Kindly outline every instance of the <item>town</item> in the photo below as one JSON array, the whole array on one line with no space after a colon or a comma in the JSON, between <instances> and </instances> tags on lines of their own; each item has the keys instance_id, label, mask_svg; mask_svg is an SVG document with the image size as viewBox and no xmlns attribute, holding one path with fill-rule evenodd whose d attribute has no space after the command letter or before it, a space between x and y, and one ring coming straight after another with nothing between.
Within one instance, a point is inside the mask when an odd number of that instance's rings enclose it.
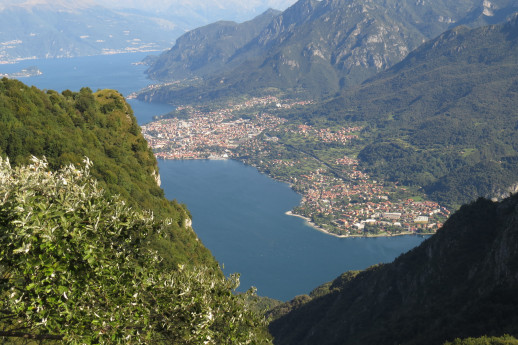
<instances>
[{"instance_id":1,"label":"town","mask_svg":"<svg viewBox=\"0 0 518 345\"><path fill-rule=\"evenodd\" d=\"M347 145L361 136L362 127L319 128L305 124L288 125L286 119L272 114L277 110L307 105L310 101L281 101L276 97L268 96L228 105L224 108L207 110L200 107L184 106L177 108L175 115L142 126L143 134L159 159L236 159L252 166L276 179L289 183L295 191L302 195L301 203L288 214L305 218L309 224L322 231L337 236L390 236L406 234L430 234L436 231L450 214L449 210L435 202L426 200L423 194L393 182L375 180L362 170L359 163L347 150ZM334 146L333 155L321 159L318 155L297 148L297 144L309 141L318 142Z\"/></svg>"},{"instance_id":2,"label":"town","mask_svg":"<svg viewBox=\"0 0 518 345\"><path fill-rule=\"evenodd\" d=\"M281 104L276 97L266 97L262 98L256 98L221 109L205 112L190 106L177 108L176 111L189 114L187 119L175 117L159 120L142 126L142 130L146 139L155 152L157 157L163 159L221 159L233 157L232 150L237 148L242 143L268 130L276 128L287 120L263 112L259 112L245 118L237 116L234 113L259 106L273 105L279 108L288 108L296 104L308 104L304 102L294 102Z\"/></svg>"}]
</instances>

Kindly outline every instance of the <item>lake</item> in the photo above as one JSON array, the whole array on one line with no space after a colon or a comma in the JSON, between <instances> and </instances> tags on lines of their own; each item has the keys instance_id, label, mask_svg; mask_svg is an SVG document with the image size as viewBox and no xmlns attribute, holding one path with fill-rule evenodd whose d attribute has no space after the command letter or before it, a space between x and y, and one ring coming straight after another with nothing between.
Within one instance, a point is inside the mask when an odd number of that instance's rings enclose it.
<instances>
[{"instance_id":1,"label":"lake","mask_svg":"<svg viewBox=\"0 0 518 345\"><path fill-rule=\"evenodd\" d=\"M88 57L40 60L26 60L16 64L0 65L0 74L4 74L16 72L31 66L36 66L44 74L37 76L18 79L28 85L34 85L41 89L51 89L61 91L68 89L72 91L77 91L86 86L95 91L99 89L115 89L125 96L141 89L152 83L144 73L148 66L137 64L150 53L137 53L133 54L126 54L95 56ZM140 125L152 121L152 116L164 114L172 110L172 106L166 104L146 103L132 99L127 101L132 107Z\"/></svg>"},{"instance_id":2,"label":"lake","mask_svg":"<svg viewBox=\"0 0 518 345\"><path fill-rule=\"evenodd\" d=\"M201 239L224 267L225 273L240 272L243 289L252 286L258 287L258 294L284 300L289 299L299 294L307 293L322 283L332 280L344 271L362 269L377 263L392 261L395 257L421 243L424 238L417 236L407 236L383 238L338 238L322 233L307 225L303 219L286 215L285 212L290 210L300 202L300 196L291 190L287 184L275 181L253 168L231 160L193 160L189 161L158 161L166 196L187 204L193 216L193 226Z\"/></svg>"},{"instance_id":3,"label":"lake","mask_svg":"<svg viewBox=\"0 0 518 345\"><path fill-rule=\"evenodd\" d=\"M297 295L307 293L322 283L332 280L344 271L362 269L377 263L389 262L402 253L420 244L425 238L418 236L406 236L383 238L337 238L322 233L308 226L303 219L286 215L300 200L300 196L293 192L287 184L275 181L260 173L254 168L235 161L200 160L196 161L159 161L162 184L167 197L186 204L193 215L193 226L201 240L211 251L224 268L226 274L237 272L241 274L241 292L252 286L258 287L258 294L286 301ZM133 64L144 59L146 54L124 54L53 60L31 60L12 65L0 65L0 73L13 73L30 66L37 66L44 75L19 79L25 83L46 89L78 91L83 85L95 90L105 88L117 89L125 96L150 84L144 73L146 66ZM151 104L130 100L139 124L147 123L156 115L167 113L172 107L165 104Z\"/></svg>"}]
</instances>

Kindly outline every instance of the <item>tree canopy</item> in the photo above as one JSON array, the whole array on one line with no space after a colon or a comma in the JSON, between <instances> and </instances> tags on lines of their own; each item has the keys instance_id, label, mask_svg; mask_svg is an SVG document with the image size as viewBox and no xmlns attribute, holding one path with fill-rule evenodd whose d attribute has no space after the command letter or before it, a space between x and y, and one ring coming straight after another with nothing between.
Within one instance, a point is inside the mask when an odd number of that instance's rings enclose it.
<instances>
[{"instance_id":1,"label":"tree canopy","mask_svg":"<svg viewBox=\"0 0 518 345\"><path fill-rule=\"evenodd\" d=\"M211 344L256 344L269 342L263 321L247 308L241 297L231 293L239 284L238 275L226 279L210 268L197 268L181 265L177 271L167 270L160 266L161 256L144 244L154 236L167 236L172 219L155 219L152 213L140 211L131 207L119 197L108 195L90 174L91 163L87 158L83 169L70 165L54 172L50 170L46 161L34 158L31 164L13 168L7 160L0 158L0 339L24 337L39 340L61 340L70 344L136 344L140 343Z\"/></svg>"},{"instance_id":2,"label":"tree canopy","mask_svg":"<svg viewBox=\"0 0 518 345\"><path fill-rule=\"evenodd\" d=\"M31 156L46 157L50 170L56 170L69 164L80 164L86 155L94 163L90 170L91 174L109 195L120 195L130 206L153 211L156 218L169 218L174 221L168 229L170 233L168 241L156 238L150 245L159 251L164 260L163 265L174 269L177 264L191 262L204 265L211 265L217 268L217 264L211 254L198 239L194 231L185 226L191 216L185 206L165 198L164 193L157 182L159 176L157 162L141 132L131 108L120 93L114 90L99 90L95 92L86 87L77 92L66 90L61 93L51 90L42 91L35 87L29 87L19 81L2 78L0 82L0 155L8 158L13 166L29 164Z\"/></svg>"}]
</instances>

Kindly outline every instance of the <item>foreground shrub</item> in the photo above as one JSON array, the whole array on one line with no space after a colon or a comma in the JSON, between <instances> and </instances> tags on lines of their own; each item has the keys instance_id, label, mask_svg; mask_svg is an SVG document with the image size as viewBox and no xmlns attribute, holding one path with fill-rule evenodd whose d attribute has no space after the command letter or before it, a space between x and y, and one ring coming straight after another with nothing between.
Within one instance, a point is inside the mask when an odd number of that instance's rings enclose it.
<instances>
[{"instance_id":1,"label":"foreground shrub","mask_svg":"<svg viewBox=\"0 0 518 345\"><path fill-rule=\"evenodd\" d=\"M0 159L0 337L63 341L72 344L98 343L113 344L149 343L200 344L248 344L268 342L263 320L248 310L241 297L231 293L239 284L238 275L226 279L212 269L181 266L175 271L165 271L160 268L160 257L148 247L148 238L162 234L169 221L158 221L149 213L130 208L118 197L108 198L89 173L90 163L87 159L83 168L68 166L56 172L49 171L46 161L34 158L30 165L13 168L7 160Z\"/></svg>"}]
</instances>

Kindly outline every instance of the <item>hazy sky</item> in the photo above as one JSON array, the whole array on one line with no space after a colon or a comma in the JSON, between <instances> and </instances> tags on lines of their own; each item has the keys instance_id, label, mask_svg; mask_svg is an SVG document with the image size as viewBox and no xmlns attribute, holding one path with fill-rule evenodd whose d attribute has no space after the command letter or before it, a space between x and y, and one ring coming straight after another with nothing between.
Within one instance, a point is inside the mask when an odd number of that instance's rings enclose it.
<instances>
[{"instance_id":1,"label":"hazy sky","mask_svg":"<svg viewBox=\"0 0 518 345\"><path fill-rule=\"evenodd\" d=\"M228 9L230 10L240 8L246 9L263 8L273 8L283 10L297 1L295 0L204 0L84 0L80 1L74 0L0 0L0 6L6 6L15 4L20 5L31 6L39 4L55 4L66 5L72 7L80 7L87 6L93 3L97 3L104 6L114 8L132 8L150 11L161 11L177 7L187 7L195 9L210 8Z\"/></svg>"},{"instance_id":2,"label":"hazy sky","mask_svg":"<svg viewBox=\"0 0 518 345\"><path fill-rule=\"evenodd\" d=\"M102 2L105 6L123 8L133 8L144 9L149 11L158 10L163 10L178 6L187 6L193 8L201 8L214 7L222 9L228 9L245 8L252 9L262 7L269 7L281 10L285 9L297 1L295 0L214 0L106 0Z\"/></svg>"},{"instance_id":3,"label":"hazy sky","mask_svg":"<svg viewBox=\"0 0 518 345\"><path fill-rule=\"evenodd\" d=\"M72 11L87 8L95 4L114 9L124 10L133 9L146 12L176 22L184 26L190 27L207 24L219 20L233 20L239 22L249 20L262 13L269 8L284 10L298 0L83 0L79 1L75 0L0 0L0 10L3 10L13 5L20 7L20 6L30 10L33 6L46 7L56 9L60 8Z\"/></svg>"},{"instance_id":4,"label":"hazy sky","mask_svg":"<svg viewBox=\"0 0 518 345\"><path fill-rule=\"evenodd\" d=\"M298 0L104 0L103 5L111 8L120 9L125 9L132 8L145 11L149 13L155 13L165 18L174 20L180 17L184 18L191 22L208 23L218 20L233 20L239 22L249 20L262 13L269 8L284 10Z\"/></svg>"}]
</instances>

